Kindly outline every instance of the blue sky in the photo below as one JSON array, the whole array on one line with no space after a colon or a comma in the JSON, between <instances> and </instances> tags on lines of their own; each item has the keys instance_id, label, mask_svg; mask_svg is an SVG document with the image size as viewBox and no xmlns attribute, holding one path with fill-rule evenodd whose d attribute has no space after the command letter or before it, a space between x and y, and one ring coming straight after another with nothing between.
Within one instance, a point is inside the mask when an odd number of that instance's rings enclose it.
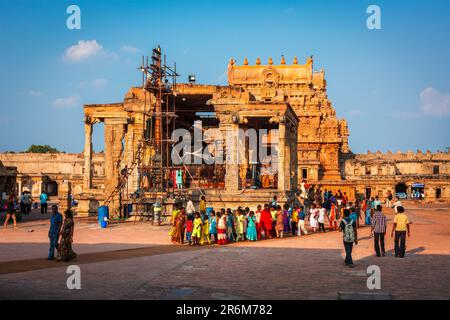
<instances>
[{"instance_id":1,"label":"blue sky","mask_svg":"<svg viewBox=\"0 0 450 320\"><path fill-rule=\"evenodd\" d=\"M240 64L246 56L252 64L259 55L264 63L271 55L277 63L283 53L289 63L296 54L302 62L310 55L315 55L315 69L325 68L328 85L328 93L339 118L347 118L350 130L350 148L355 152L398 150L443 150L450 145L450 1L443 0L427 1L359 1L208 1L78 1L40 1L0 0L0 98L0 151L20 151L32 144L48 144L67 152L82 152L84 142L82 104L120 102L130 86L140 85L140 74L137 70L141 55L149 53L153 46L160 44L167 54L170 63L175 61L182 76L178 81L186 81L187 75L194 72L199 83L226 84L225 72L229 58L234 57ZM68 30L66 26L66 8L73 3L81 8L81 30ZM382 30L370 30L366 27L367 7L376 3L381 9ZM94 129L94 148L98 151L103 148L101 127Z\"/></svg>"}]
</instances>

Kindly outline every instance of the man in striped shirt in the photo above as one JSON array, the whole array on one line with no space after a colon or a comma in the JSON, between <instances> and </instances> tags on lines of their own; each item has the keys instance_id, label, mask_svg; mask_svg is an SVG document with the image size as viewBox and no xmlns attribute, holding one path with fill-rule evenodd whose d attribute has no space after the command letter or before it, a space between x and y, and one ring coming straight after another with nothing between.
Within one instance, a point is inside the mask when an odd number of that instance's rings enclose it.
<instances>
[{"instance_id":1,"label":"man in striped shirt","mask_svg":"<svg viewBox=\"0 0 450 320\"><path fill-rule=\"evenodd\" d=\"M372 222L372 231L374 234L374 241L376 254L378 257L385 256L385 244L384 239L386 232L386 217L382 212L382 207L379 203L376 208L376 211L373 217ZM381 250L380 252L380 248L381 246Z\"/></svg>"}]
</instances>

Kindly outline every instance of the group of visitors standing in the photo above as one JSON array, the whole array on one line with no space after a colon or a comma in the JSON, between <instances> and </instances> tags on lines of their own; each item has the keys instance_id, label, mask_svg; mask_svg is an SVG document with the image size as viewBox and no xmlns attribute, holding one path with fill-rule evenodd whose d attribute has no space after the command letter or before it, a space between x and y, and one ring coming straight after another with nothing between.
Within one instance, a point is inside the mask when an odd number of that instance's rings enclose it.
<instances>
[{"instance_id":1,"label":"group of visitors standing","mask_svg":"<svg viewBox=\"0 0 450 320\"><path fill-rule=\"evenodd\" d=\"M385 238L387 227L387 220L382 211L383 207L378 197L372 197L359 202L349 202L347 194L339 191L334 194L330 191L321 191L305 184L305 192L292 207L286 204L282 207L278 202L276 196L268 203L263 206L259 205L256 211L240 207L233 211L229 208L216 211L210 208L207 213L206 208L206 202L203 196L200 202L199 211L196 211L192 201L188 202L186 208L179 206L172 213L173 228L170 234L173 243L180 244L187 243L191 245L217 244L222 245L233 242L250 241L256 241L261 239L282 238L289 236L301 236L309 233L339 230L343 235L343 241L346 254L345 265L353 268L352 252L353 246L358 244L358 229L364 224L372 229L370 237L374 239L374 247L377 257L385 256ZM391 235L395 239L394 248L396 257L404 257L406 245L406 235L410 236L410 222L397 198L393 206L396 213ZM328 220L329 228L325 227ZM309 223L308 230L305 222Z\"/></svg>"},{"instance_id":2,"label":"group of visitors standing","mask_svg":"<svg viewBox=\"0 0 450 320\"><path fill-rule=\"evenodd\" d=\"M10 220L13 220L14 229L17 227L17 219L16 215L18 211L22 214L29 215L31 212L33 201L34 201L30 192L28 191L23 191L17 199L12 193L8 198L5 205L6 217L4 224L4 228L7 228ZM39 197L40 202L41 214L47 214L47 207L48 195L44 192L42 192ZM39 204L35 203L35 208L37 208Z\"/></svg>"}]
</instances>

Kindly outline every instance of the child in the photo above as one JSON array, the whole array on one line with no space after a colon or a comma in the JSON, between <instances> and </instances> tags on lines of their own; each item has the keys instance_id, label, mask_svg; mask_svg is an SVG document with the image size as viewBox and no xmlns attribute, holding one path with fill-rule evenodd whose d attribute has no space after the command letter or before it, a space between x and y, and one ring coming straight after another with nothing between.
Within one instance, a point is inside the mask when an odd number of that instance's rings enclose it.
<instances>
[{"instance_id":1,"label":"child","mask_svg":"<svg viewBox=\"0 0 450 320\"><path fill-rule=\"evenodd\" d=\"M193 229L193 224L194 216L191 214L190 213L187 217L186 228L186 241L188 241L189 245L192 245L192 237L191 237Z\"/></svg>"},{"instance_id":2,"label":"child","mask_svg":"<svg viewBox=\"0 0 450 320\"><path fill-rule=\"evenodd\" d=\"M211 244L209 233L210 227L209 220L207 217L203 222L201 236L200 243L201 245L206 244L206 243Z\"/></svg>"},{"instance_id":3,"label":"child","mask_svg":"<svg viewBox=\"0 0 450 320\"><path fill-rule=\"evenodd\" d=\"M299 211L298 218L298 236L302 236L302 232L305 236L307 233L307 231L305 225L305 216L306 216L303 205L297 210Z\"/></svg>"},{"instance_id":4,"label":"child","mask_svg":"<svg viewBox=\"0 0 450 320\"><path fill-rule=\"evenodd\" d=\"M297 232L298 220L298 213L299 215L298 207L296 206L294 206L294 209L292 213L291 222L291 228L292 234L293 236L297 235L298 231Z\"/></svg>"},{"instance_id":5,"label":"child","mask_svg":"<svg viewBox=\"0 0 450 320\"><path fill-rule=\"evenodd\" d=\"M202 227L202 220L200 216L200 213L197 212L193 223L193 230L192 234L193 244L195 245L199 244L199 241L201 237Z\"/></svg>"},{"instance_id":6,"label":"child","mask_svg":"<svg viewBox=\"0 0 450 320\"><path fill-rule=\"evenodd\" d=\"M214 211L211 211L210 216L210 230L209 228L210 239L213 243L217 242L217 222L216 218L215 213Z\"/></svg>"},{"instance_id":7,"label":"child","mask_svg":"<svg viewBox=\"0 0 450 320\"><path fill-rule=\"evenodd\" d=\"M256 220L256 218L253 211L250 211L249 214L247 228L247 234L246 236L248 240L252 241L256 241L257 239Z\"/></svg>"},{"instance_id":8,"label":"child","mask_svg":"<svg viewBox=\"0 0 450 320\"><path fill-rule=\"evenodd\" d=\"M271 238L275 238L277 237L276 226L277 216L277 212L275 207L271 207L270 210L270 212L272 219Z\"/></svg>"},{"instance_id":9,"label":"child","mask_svg":"<svg viewBox=\"0 0 450 320\"><path fill-rule=\"evenodd\" d=\"M243 240L245 240L244 235L244 221L245 217L241 209L238 209L237 213L236 224L236 234L237 234L236 238L236 242Z\"/></svg>"}]
</instances>

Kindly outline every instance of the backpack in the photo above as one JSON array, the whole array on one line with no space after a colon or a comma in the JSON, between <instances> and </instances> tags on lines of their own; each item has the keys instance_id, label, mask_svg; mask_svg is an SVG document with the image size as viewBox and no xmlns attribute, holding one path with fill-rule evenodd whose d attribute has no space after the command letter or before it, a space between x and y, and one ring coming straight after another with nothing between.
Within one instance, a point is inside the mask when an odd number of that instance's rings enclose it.
<instances>
[{"instance_id":1,"label":"backpack","mask_svg":"<svg viewBox=\"0 0 450 320\"><path fill-rule=\"evenodd\" d=\"M348 222L344 219L341 221L343 221L345 225L344 230L344 242L351 243L352 243L355 241L355 237L353 225L353 220L350 220L350 222Z\"/></svg>"}]
</instances>

